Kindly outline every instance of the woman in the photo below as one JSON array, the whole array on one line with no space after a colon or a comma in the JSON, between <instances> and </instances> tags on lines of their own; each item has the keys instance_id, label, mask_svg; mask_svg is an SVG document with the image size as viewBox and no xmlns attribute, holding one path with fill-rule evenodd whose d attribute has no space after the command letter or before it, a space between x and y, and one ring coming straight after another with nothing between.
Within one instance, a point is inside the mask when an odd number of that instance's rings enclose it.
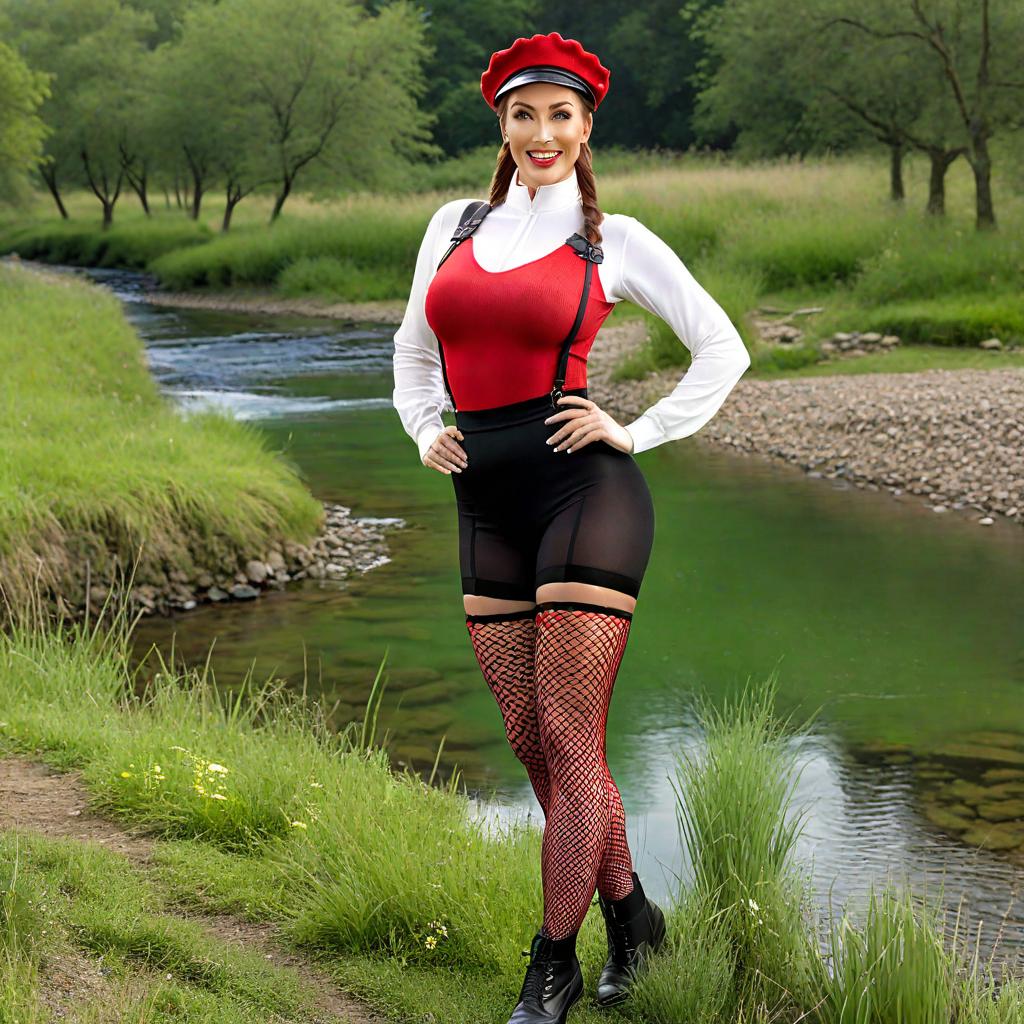
<instances>
[{"instance_id":1,"label":"woman","mask_svg":"<svg viewBox=\"0 0 1024 1024\"><path fill-rule=\"evenodd\" d=\"M561 1023L584 989L574 941L596 890L606 924L609 956L597 984L598 1004L621 1002L647 958L664 941L664 915L645 895L632 865L621 798L605 759L605 727L610 698L653 542L654 514L650 493L633 454L694 433L712 417L751 361L732 323L665 242L632 217L599 210L588 142L596 109L607 92L610 73L593 54L555 32L522 39L492 55L480 87L502 130L503 142L487 203L461 199L444 204L432 217L420 248L406 314L395 338L393 403L425 466L452 476L458 513L460 565L466 624L480 668L498 703L510 745L525 766L545 819L541 866L545 910L510 1024ZM627 298L666 320L693 355L691 366L673 392L624 427L586 395L586 359L598 329L616 302ZM456 424L445 427L440 414L451 403Z\"/></svg>"}]
</instances>

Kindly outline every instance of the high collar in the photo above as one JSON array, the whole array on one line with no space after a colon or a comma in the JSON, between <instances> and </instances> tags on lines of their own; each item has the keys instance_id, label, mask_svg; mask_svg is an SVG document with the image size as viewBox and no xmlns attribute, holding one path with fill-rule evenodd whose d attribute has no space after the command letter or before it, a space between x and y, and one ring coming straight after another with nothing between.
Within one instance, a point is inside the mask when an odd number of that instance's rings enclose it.
<instances>
[{"instance_id":1,"label":"high collar","mask_svg":"<svg viewBox=\"0 0 1024 1024\"><path fill-rule=\"evenodd\" d=\"M563 180L554 183L538 186L531 201L529 187L519 183L518 168L514 171L504 204L513 209L526 213L532 212L537 213L582 205L582 199L578 186L575 165L570 174Z\"/></svg>"}]
</instances>

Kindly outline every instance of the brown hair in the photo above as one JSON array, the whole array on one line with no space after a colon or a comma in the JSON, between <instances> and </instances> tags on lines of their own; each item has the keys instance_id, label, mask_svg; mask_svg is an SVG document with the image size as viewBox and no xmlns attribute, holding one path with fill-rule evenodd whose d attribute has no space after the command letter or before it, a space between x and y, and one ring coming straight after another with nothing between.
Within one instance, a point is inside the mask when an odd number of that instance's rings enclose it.
<instances>
[{"instance_id":1,"label":"brown hair","mask_svg":"<svg viewBox=\"0 0 1024 1024\"><path fill-rule=\"evenodd\" d=\"M593 244L601 244L602 236L599 227L605 217L598 205L595 178L592 165L592 155L588 142L584 141L581 145L575 168L577 179L582 200L584 219L583 235ZM517 166L508 143L504 141L498 154L497 165L491 181L488 200L493 207L505 200ZM499 125L503 124L512 93L510 92L501 99L496 111ZM594 106L580 93L578 98L586 113L593 114Z\"/></svg>"}]
</instances>

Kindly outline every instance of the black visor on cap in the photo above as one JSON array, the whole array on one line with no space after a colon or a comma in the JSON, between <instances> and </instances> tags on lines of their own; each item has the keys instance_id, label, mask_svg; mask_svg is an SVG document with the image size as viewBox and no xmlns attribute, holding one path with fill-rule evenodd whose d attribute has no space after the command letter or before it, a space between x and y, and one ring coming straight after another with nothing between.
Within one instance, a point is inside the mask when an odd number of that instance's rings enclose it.
<instances>
[{"instance_id":1,"label":"black visor on cap","mask_svg":"<svg viewBox=\"0 0 1024 1024\"><path fill-rule=\"evenodd\" d=\"M593 91L583 78L564 68L538 65L522 69L516 72L499 87L494 96L495 104L503 94L523 85L538 82L549 82L571 88L581 93L593 104L595 100Z\"/></svg>"}]
</instances>

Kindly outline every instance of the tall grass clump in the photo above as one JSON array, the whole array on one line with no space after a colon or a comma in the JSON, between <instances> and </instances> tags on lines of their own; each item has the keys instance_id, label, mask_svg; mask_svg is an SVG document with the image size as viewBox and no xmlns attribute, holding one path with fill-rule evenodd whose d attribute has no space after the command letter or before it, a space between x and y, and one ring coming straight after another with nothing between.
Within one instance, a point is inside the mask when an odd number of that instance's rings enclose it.
<instances>
[{"instance_id":1,"label":"tall grass clump","mask_svg":"<svg viewBox=\"0 0 1024 1024\"><path fill-rule=\"evenodd\" d=\"M748 684L735 700L725 699L719 709L704 698L697 701L697 715L706 742L698 752L680 751L676 764L677 823L692 867L694 894L719 922L734 959L733 989L736 1006L748 1014L779 1013L786 1007L805 1004L818 951L808 931L805 913L809 907L809 884L793 857L804 814L790 814L791 794L797 780L788 722L774 718L775 673L759 688Z\"/></svg>"},{"instance_id":2,"label":"tall grass clump","mask_svg":"<svg viewBox=\"0 0 1024 1024\"><path fill-rule=\"evenodd\" d=\"M873 1024L890 1020L904 1024L949 1024L953 1002L953 963L944 946L943 933L933 910L924 903L918 908L909 892L884 889L879 893L871 887L865 923L861 929L855 928L844 913L838 924L830 930L831 972L823 991L819 1016L830 1024Z\"/></svg>"},{"instance_id":3,"label":"tall grass clump","mask_svg":"<svg viewBox=\"0 0 1024 1024\"><path fill-rule=\"evenodd\" d=\"M810 885L793 858L804 815L790 813L792 791L797 779L790 724L774 717L775 673L759 686L747 684L739 695L716 707L708 697L697 697L693 706L700 743L694 750L680 749L675 764L676 822L693 874L667 912L668 938L665 951L650 961L650 968L634 987L632 1006L638 1019L658 1023L731 1024L796 1020L810 1003L820 956L810 922Z\"/></svg>"}]
</instances>

